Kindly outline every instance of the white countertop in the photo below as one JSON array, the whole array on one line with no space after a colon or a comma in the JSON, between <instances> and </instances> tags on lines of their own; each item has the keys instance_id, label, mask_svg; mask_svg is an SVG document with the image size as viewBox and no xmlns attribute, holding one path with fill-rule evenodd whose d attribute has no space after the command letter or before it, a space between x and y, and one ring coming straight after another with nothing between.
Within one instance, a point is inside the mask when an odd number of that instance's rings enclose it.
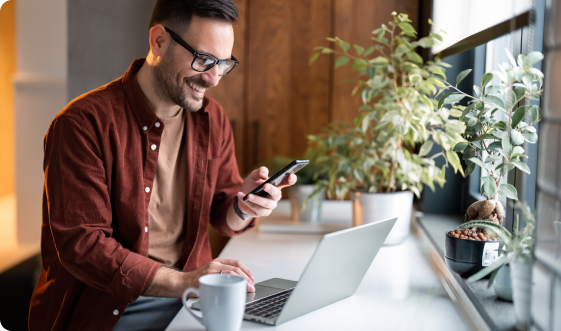
<instances>
[{"instance_id":1,"label":"white countertop","mask_svg":"<svg viewBox=\"0 0 561 331\"><path fill-rule=\"evenodd\" d=\"M438 330L469 330L445 291L427 260L422 254L417 239L411 236L401 245L382 247L354 296L343 300L278 326L271 326L247 321L243 321L242 330ZM219 257L239 259L252 270L257 282L273 278L284 278L292 280L298 280L322 235L298 234L264 233L254 229L230 240ZM350 222L350 202L324 202L324 214L329 215L329 221L339 223ZM166 330L170 331L197 330L206 330L192 316L182 309ZM287 219L289 205L283 201L274 214L267 219L262 219L264 223ZM348 217L341 217L342 212Z\"/></svg>"}]
</instances>

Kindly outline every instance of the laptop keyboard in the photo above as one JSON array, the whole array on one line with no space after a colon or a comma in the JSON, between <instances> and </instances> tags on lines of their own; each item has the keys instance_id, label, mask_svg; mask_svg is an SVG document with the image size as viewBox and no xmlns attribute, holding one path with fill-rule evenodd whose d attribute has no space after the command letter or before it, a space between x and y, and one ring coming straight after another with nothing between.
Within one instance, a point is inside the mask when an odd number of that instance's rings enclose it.
<instances>
[{"instance_id":1,"label":"laptop keyboard","mask_svg":"<svg viewBox=\"0 0 561 331\"><path fill-rule=\"evenodd\" d=\"M260 317L269 318L273 318L277 317L285 304L293 289L289 289L275 294L271 296L258 301L253 302L246 304L245 313L248 314Z\"/></svg>"}]
</instances>

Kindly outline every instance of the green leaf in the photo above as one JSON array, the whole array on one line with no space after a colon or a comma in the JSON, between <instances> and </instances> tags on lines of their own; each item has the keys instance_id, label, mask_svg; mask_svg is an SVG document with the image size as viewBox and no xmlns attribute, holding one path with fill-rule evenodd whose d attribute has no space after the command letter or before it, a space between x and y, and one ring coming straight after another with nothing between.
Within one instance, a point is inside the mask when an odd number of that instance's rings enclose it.
<instances>
[{"instance_id":1,"label":"green leaf","mask_svg":"<svg viewBox=\"0 0 561 331\"><path fill-rule=\"evenodd\" d=\"M370 46L370 47L366 49L366 50L363 54L363 56L367 56L371 54L375 49L375 46Z\"/></svg>"},{"instance_id":2,"label":"green leaf","mask_svg":"<svg viewBox=\"0 0 561 331\"><path fill-rule=\"evenodd\" d=\"M504 192L506 197L510 199L517 200L518 200L517 196L517 192L516 188L512 185L508 184L501 184L499 188L501 190Z\"/></svg>"},{"instance_id":3,"label":"green leaf","mask_svg":"<svg viewBox=\"0 0 561 331\"><path fill-rule=\"evenodd\" d=\"M359 55L362 55L364 52L364 48L361 46L357 45L353 45L356 51Z\"/></svg>"},{"instance_id":4,"label":"green leaf","mask_svg":"<svg viewBox=\"0 0 561 331\"><path fill-rule=\"evenodd\" d=\"M503 139L501 142L503 152L507 155L504 155L505 157L510 158L510 156L512 153L512 146L509 140L507 139Z\"/></svg>"},{"instance_id":5,"label":"green leaf","mask_svg":"<svg viewBox=\"0 0 561 331\"><path fill-rule=\"evenodd\" d=\"M431 140L427 140L421 147L418 155L422 157L426 156L431 150L434 144L435 143Z\"/></svg>"},{"instance_id":6,"label":"green leaf","mask_svg":"<svg viewBox=\"0 0 561 331\"><path fill-rule=\"evenodd\" d=\"M503 147L500 141L496 141L496 142L491 143L488 147L489 150L493 152L499 152L498 149Z\"/></svg>"},{"instance_id":7,"label":"green leaf","mask_svg":"<svg viewBox=\"0 0 561 331\"><path fill-rule=\"evenodd\" d=\"M414 37L417 33L413 27L409 23L405 22L400 22L396 25L398 25L406 35Z\"/></svg>"},{"instance_id":8,"label":"green leaf","mask_svg":"<svg viewBox=\"0 0 561 331\"><path fill-rule=\"evenodd\" d=\"M539 107L534 105L530 107L529 111L531 119L531 122L534 123L540 120L540 109Z\"/></svg>"},{"instance_id":9,"label":"green leaf","mask_svg":"<svg viewBox=\"0 0 561 331\"><path fill-rule=\"evenodd\" d=\"M468 69L459 73L456 80L456 86L458 86L461 81L472 71L472 69Z\"/></svg>"},{"instance_id":10,"label":"green leaf","mask_svg":"<svg viewBox=\"0 0 561 331\"><path fill-rule=\"evenodd\" d=\"M440 109L442 106L447 97L453 94L455 92L451 92L451 93L446 94L440 98L437 109Z\"/></svg>"},{"instance_id":11,"label":"green leaf","mask_svg":"<svg viewBox=\"0 0 561 331\"><path fill-rule=\"evenodd\" d=\"M474 163L470 163L467 167L465 171L466 175L467 176L471 175L473 172L475 168L476 164Z\"/></svg>"},{"instance_id":12,"label":"green leaf","mask_svg":"<svg viewBox=\"0 0 561 331\"><path fill-rule=\"evenodd\" d=\"M320 54L319 53L316 53L312 54L309 61L309 65L310 65L318 58Z\"/></svg>"},{"instance_id":13,"label":"green leaf","mask_svg":"<svg viewBox=\"0 0 561 331\"><path fill-rule=\"evenodd\" d=\"M458 170L459 170L462 175L462 176L466 177L465 176L463 169L461 165L460 160L455 151L447 150L446 153L447 158L450 163L454 169L455 174Z\"/></svg>"},{"instance_id":14,"label":"green leaf","mask_svg":"<svg viewBox=\"0 0 561 331\"><path fill-rule=\"evenodd\" d=\"M352 68L353 70L357 70L360 71L366 68L366 63L361 59L356 59L353 61Z\"/></svg>"},{"instance_id":15,"label":"green leaf","mask_svg":"<svg viewBox=\"0 0 561 331\"><path fill-rule=\"evenodd\" d=\"M495 180L493 177L493 176L490 175L486 177L483 186L484 192L488 199L491 199L494 195L496 192L497 188Z\"/></svg>"},{"instance_id":16,"label":"green leaf","mask_svg":"<svg viewBox=\"0 0 561 331\"><path fill-rule=\"evenodd\" d=\"M512 130L511 133L511 141L513 145L520 145L524 143L524 138L523 134L516 130Z\"/></svg>"},{"instance_id":17,"label":"green leaf","mask_svg":"<svg viewBox=\"0 0 561 331\"><path fill-rule=\"evenodd\" d=\"M473 158L469 158L469 162L470 161L480 166L481 168L486 170L490 172L490 169L488 168L488 164L485 163L479 159L475 157L471 157Z\"/></svg>"},{"instance_id":18,"label":"green leaf","mask_svg":"<svg viewBox=\"0 0 561 331\"><path fill-rule=\"evenodd\" d=\"M519 161L511 161L512 165L513 164L519 169L524 172L528 174L530 174L530 169L526 164Z\"/></svg>"},{"instance_id":19,"label":"green leaf","mask_svg":"<svg viewBox=\"0 0 561 331\"><path fill-rule=\"evenodd\" d=\"M460 152L464 151L468 144L467 142L459 142L454 146L453 151L456 152Z\"/></svg>"},{"instance_id":20,"label":"green leaf","mask_svg":"<svg viewBox=\"0 0 561 331\"><path fill-rule=\"evenodd\" d=\"M423 60L421 56L418 54L414 52L411 52L406 55L406 57L407 59L416 64L421 65L423 64Z\"/></svg>"},{"instance_id":21,"label":"green leaf","mask_svg":"<svg viewBox=\"0 0 561 331\"><path fill-rule=\"evenodd\" d=\"M504 104L506 108L505 110L509 110L513 108L515 106L517 99L515 94L512 90L508 89L507 89L505 94L504 97L505 101Z\"/></svg>"},{"instance_id":22,"label":"green leaf","mask_svg":"<svg viewBox=\"0 0 561 331\"><path fill-rule=\"evenodd\" d=\"M505 109L505 106L502 100L495 96L489 95L485 97L485 102L489 102L502 109Z\"/></svg>"},{"instance_id":23,"label":"green leaf","mask_svg":"<svg viewBox=\"0 0 561 331\"><path fill-rule=\"evenodd\" d=\"M335 65L336 68L344 65L348 63L349 59L348 57L342 56L337 59Z\"/></svg>"},{"instance_id":24,"label":"green leaf","mask_svg":"<svg viewBox=\"0 0 561 331\"><path fill-rule=\"evenodd\" d=\"M481 87L484 88L493 78L493 74L491 73L485 73L482 78L482 80Z\"/></svg>"},{"instance_id":25,"label":"green leaf","mask_svg":"<svg viewBox=\"0 0 561 331\"><path fill-rule=\"evenodd\" d=\"M453 94L447 97L444 103L446 104L451 103L449 104L454 104L460 101L466 97L464 94L456 93L457 94Z\"/></svg>"},{"instance_id":26,"label":"green leaf","mask_svg":"<svg viewBox=\"0 0 561 331\"><path fill-rule=\"evenodd\" d=\"M339 39L338 42L339 45L346 53L350 47L349 43Z\"/></svg>"},{"instance_id":27,"label":"green leaf","mask_svg":"<svg viewBox=\"0 0 561 331\"><path fill-rule=\"evenodd\" d=\"M434 45L434 41L432 38L426 37L424 37L420 39L416 42L422 47L425 48L429 48L433 46Z\"/></svg>"},{"instance_id":28,"label":"green leaf","mask_svg":"<svg viewBox=\"0 0 561 331\"><path fill-rule=\"evenodd\" d=\"M517 109L516 110L513 115L512 118L511 128L514 129L517 127L521 120L522 121L524 119L525 115L526 106L522 106Z\"/></svg>"},{"instance_id":29,"label":"green leaf","mask_svg":"<svg viewBox=\"0 0 561 331\"><path fill-rule=\"evenodd\" d=\"M534 143L537 142L538 137L536 133L534 132L528 131L524 131L523 133L524 139L530 143Z\"/></svg>"},{"instance_id":30,"label":"green leaf","mask_svg":"<svg viewBox=\"0 0 561 331\"><path fill-rule=\"evenodd\" d=\"M472 138L471 141L477 141L487 139L496 139L496 137L491 134L482 134L482 135Z\"/></svg>"},{"instance_id":31,"label":"green leaf","mask_svg":"<svg viewBox=\"0 0 561 331\"><path fill-rule=\"evenodd\" d=\"M544 58L543 54L539 52L531 52L531 53L527 55L527 62L531 65L532 65L540 61Z\"/></svg>"},{"instance_id":32,"label":"green leaf","mask_svg":"<svg viewBox=\"0 0 561 331\"><path fill-rule=\"evenodd\" d=\"M496 271L505 264L509 262L509 257L507 254L503 254L502 256L491 265L482 269L468 278L465 283L472 283L483 278L489 274L490 273L498 272ZM491 280L489 280L490 284Z\"/></svg>"}]
</instances>

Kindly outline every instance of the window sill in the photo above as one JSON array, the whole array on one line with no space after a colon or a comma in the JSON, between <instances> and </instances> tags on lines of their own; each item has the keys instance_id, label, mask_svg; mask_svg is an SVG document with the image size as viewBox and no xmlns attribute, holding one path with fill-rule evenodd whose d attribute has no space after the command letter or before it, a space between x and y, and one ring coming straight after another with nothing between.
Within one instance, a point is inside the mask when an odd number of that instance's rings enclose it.
<instances>
[{"instance_id":1,"label":"window sill","mask_svg":"<svg viewBox=\"0 0 561 331\"><path fill-rule=\"evenodd\" d=\"M514 330L515 321L515 315L512 302L503 301L496 296L492 288L487 288L488 280L484 279L468 285L463 278L449 269L445 263L444 259L445 233L463 222L463 216L457 215L428 215L417 215L416 222L418 233L422 240L425 253L440 277L441 281L460 313L473 330L489 330L493 331Z\"/></svg>"}]
</instances>

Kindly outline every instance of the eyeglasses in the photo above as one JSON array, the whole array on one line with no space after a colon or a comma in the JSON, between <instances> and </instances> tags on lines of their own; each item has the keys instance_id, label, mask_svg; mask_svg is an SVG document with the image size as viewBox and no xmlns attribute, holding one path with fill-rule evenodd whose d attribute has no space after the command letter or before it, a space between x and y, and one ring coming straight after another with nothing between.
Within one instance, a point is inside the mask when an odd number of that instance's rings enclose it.
<instances>
[{"instance_id":1,"label":"eyeglasses","mask_svg":"<svg viewBox=\"0 0 561 331\"><path fill-rule=\"evenodd\" d=\"M193 54L194 58L190 66L196 71L200 72L204 72L209 70L216 65L218 65L219 71L219 76L225 76L235 68L239 63L234 56L231 56L231 60L220 60L210 54L200 53L196 51L191 47L180 37L175 33L166 27L165 29L171 36L173 40Z\"/></svg>"}]
</instances>

